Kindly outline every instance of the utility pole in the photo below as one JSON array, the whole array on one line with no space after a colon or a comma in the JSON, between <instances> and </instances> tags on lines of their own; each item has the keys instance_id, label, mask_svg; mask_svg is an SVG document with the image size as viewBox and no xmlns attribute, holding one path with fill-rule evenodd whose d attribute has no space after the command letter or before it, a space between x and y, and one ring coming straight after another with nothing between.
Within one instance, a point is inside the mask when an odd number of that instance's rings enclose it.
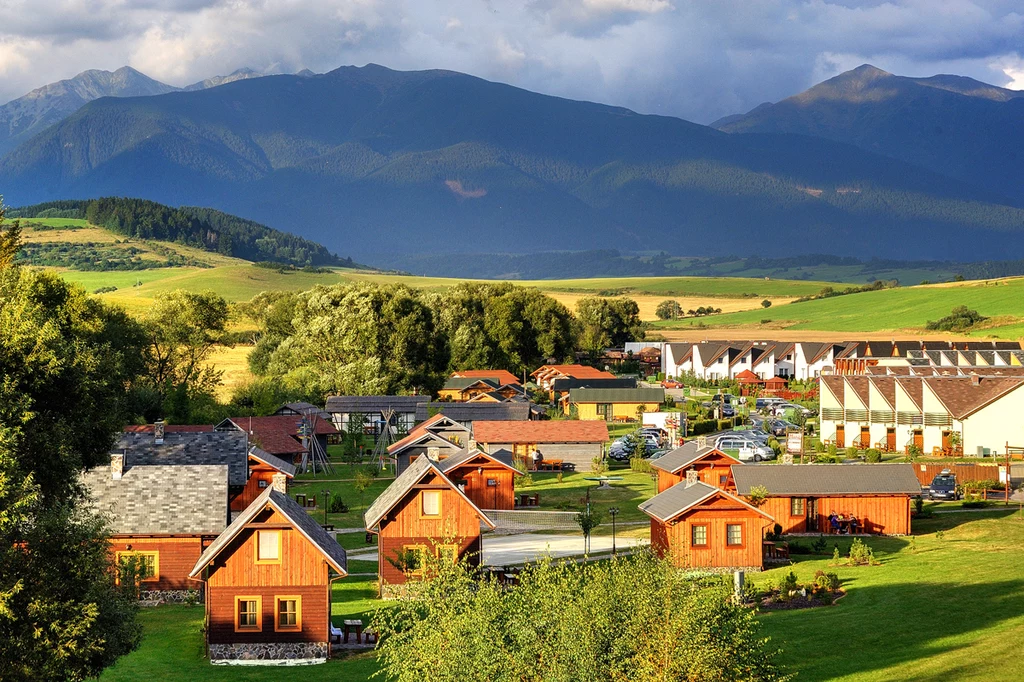
<instances>
[{"instance_id":1,"label":"utility pole","mask_svg":"<svg viewBox=\"0 0 1024 682\"><path fill-rule=\"evenodd\" d=\"M618 507L612 507L608 510L612 520L613 534L613 540L612 553L613 557L617 555L616 548L616 527L615 520L616 516L619 512Z\"/></svg>"},{"instance_id":2,"label":"utility pole","mask_svg":"<svg viewBox=\"0 0 1024 682\"><path fill-rule=\"evenodd\" d=\"M331 494L330 490L325 489L320 492L324 501L324 526L326 527L328 524L328 519L329 499Z\"/></svg>"}]
</instances>

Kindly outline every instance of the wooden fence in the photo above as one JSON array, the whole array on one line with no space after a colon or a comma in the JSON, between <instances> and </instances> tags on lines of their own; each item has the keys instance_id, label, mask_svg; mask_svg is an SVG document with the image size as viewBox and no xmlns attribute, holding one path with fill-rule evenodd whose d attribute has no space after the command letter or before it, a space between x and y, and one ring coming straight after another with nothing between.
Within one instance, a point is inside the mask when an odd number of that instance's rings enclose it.
<instances>
[{"instance_id":1,"label":"wooden fence","mask_svg":"<svg viewBox=\"0 0 1024 682\"><path fill-rule=\"evenodd\" d=\"M947 469L955 474L959 484L966 481L999 480L999 469L997 464L934 464L914 463L913 466L915 474L922 485L929 486L935 476Z\"/></svg>"}]
</instances>

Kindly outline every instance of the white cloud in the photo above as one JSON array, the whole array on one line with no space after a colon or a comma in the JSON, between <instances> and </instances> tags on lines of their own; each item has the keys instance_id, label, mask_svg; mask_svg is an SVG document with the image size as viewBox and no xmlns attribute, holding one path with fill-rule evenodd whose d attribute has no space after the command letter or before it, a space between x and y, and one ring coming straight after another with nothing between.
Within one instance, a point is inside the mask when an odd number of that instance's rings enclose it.
<instances>
[{"instance_id":1,"label":"white cloud","mask_svg":"<svg viewBox=\"0 0 1024 682\"><path fill-rule=\"evenodd\" d=\"M1024 13L1019 0L591 0L0 0L0 102L89 68L115 69L126 64L177 86L244 67L271 71L328 70L341 65L374 62L401 69L449 68L553 94L617 104L646 112L676 115L703 122L785 97L865 61L892 72L913 75L959 73L998 84L1024 88L1020 35L1024 35Z\"/></svg>"}]
</instances>

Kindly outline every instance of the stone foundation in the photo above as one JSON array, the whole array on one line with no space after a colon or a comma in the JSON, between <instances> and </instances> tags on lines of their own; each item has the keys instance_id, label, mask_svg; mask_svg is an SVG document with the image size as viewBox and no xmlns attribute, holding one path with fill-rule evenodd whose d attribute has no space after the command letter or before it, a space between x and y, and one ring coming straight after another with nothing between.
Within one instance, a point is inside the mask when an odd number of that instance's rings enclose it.
<instances>
[{"instance_id":1,"label":"stone foundation","mask_svg":"<svg viewBox=\"0 0 1024 682\"><path fill-rule=\"evenodd\" d=\"M141 590L139 597L140 605L145 606L153 606L166 603L183 604L200 604L204 601L202 591L196 590Z\"/></svg>"},{"instance_id":2,"label":"stone foundation","mask_svg":"<svg viewBox=\"0 0 1024 682\"><path fill-rule=\"evenodd\" d=\"M297 642L295 643L255 643L209 644L210 663L217 665L308 665L326 662L328 654L328 642Z\"/></svg>"}]
</instances>

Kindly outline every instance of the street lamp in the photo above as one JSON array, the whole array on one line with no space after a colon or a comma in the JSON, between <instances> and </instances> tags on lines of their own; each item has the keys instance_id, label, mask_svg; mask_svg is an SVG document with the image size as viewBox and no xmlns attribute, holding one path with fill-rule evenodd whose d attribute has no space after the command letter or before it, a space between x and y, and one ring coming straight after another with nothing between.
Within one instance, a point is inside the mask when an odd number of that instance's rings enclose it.
<instances>
[{"instance_id":1,"label":"street lamp","mask_svg":"<svg viewBox=\"0 0 1024 682\"><path fill-rule=\"evenodd\" d=\"M616 527L615 520L616 516L619 512L618 507L611 507L608 511L610 515L612 520L613 534L613 541L612 552L613 556L616 556Z\"/></svg>"},{"instance_id":2,"label":"street lamp","mask_svg":"<svg viewBox=\"0 0 1024 682\"><path fill-rule=\"evenodd\" d=\"M331 494L330 490L325 489L320 492L323 497L324 501L324 526L326 527L328 524L328 517L329 499Z\"/></svg>"}]
</instances>

